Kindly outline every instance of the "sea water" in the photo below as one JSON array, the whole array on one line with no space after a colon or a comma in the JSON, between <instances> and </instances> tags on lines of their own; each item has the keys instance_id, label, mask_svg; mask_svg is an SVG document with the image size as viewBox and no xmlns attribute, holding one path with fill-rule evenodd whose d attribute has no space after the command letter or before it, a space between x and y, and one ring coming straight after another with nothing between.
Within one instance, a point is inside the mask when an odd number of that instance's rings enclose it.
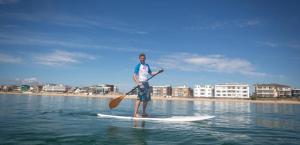
<instances>
[{"instance_id":1,"label":"sea water","mask_svg":"<svg viewBox=\"0 0 300 145\"><path fill-rule=\"evenodd\" d=\"M149 104L147 110L150 115L161 117L172 116L210 115L217 116L213 119L196 122L172 123L151 122L143 121L136 122L132 121L109 119L98 118L96 113L102 113L129 116L133 114L134 99L126 99L121 102L120 106L112 110L108 109L108 105L109 99L102 98L49 96L7 95L0 95L0 144L13 144L11 145L24 144L32 145L39 144L68 144L72 145L77 144L134 144L138 145L143 144L151 144L155 145L160 144L256 144L284 144L300 144L300 105L292 104L276 104L266 103L203 101L188 101L152 100Z\"/></svg>"}]
</instances>

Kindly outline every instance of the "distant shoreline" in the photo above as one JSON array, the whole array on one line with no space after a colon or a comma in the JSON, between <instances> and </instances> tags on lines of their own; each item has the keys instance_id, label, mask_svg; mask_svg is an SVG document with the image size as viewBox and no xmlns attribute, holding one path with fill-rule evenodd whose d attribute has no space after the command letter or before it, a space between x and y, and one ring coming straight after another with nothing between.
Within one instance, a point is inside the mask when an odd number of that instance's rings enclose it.
<instances>
[{"instance_id":1,"label":"distant shoreline","mask_svg":"<svg viewBox=\"0 0 300 145\"><path fill-rule=\"evenodd\" d=\"M277 99L261 99L255 100L236 98L185 98L173 97L169 98L153 96L152 99L155 100L173 100L192 101L203 101L222 102L241 102L260 103L265 103L284 104L300 104L300 101L298 100ZM99 95L89 95L83 94L63 93L39 93L30 93L10 92L0 92L0 94L20 95L37 96L61 96L80 97L84 97L103 98L115 98L119 96L121 96L121 94L117 94ZM134 99L137 97L134 95L130 95L125 98L126 99Z\"/></svg>"}]
</instances>

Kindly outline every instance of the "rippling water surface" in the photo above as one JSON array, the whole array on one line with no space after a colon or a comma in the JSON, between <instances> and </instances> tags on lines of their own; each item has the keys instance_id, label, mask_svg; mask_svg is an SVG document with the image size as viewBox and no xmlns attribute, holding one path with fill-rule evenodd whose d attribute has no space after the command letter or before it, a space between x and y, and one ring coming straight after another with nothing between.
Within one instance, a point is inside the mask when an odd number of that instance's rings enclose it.
<instances>
[{"instance_id":1,"label":"rippling water surface","mask_svg":"<svg viewBox=\"0 0 300 145\"><path fill-rule=\"evenodd\" d=\"M300 145L300 105L282 104L264 104L233 102L187 101L176 101L154 100L149 104L148 112L155 116L190 115L199 115L203 114L216 116L214 119L197 122L175 123L164 123L143 121L137 122L120 120L96 118L98 112L119 115L132 115L133 110L134 100L127 99L122 101L121 105L113 111L109 110L107 106L109 99L73 97L30 96L14 95L0 95L0 144L28 144L32 145L37 144L110 144L151 144L155 145L160 144L273 144L295 144Z\"/></svg>"}]
</instances>

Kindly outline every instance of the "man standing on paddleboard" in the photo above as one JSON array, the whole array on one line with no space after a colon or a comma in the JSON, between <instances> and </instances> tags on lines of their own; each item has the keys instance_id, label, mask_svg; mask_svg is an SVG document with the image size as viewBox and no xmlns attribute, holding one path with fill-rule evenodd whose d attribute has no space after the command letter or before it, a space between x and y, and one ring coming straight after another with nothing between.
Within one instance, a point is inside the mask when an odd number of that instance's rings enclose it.
<instances>
[{"instance_id":1,"label":"man standing on paddleboard","mask_svg":"<svg viewBox=\"0 0 300 145\"><path fill-rule=\"evenodd\" d=\"M142 116L144 117L148 116L146 112L147 103L151 100L150 89L149 83L147 82L148 76L148 75L152 75L152 76L158 73L159 72L152 72L149 65L145 63L146 57L147 56L143 53L142 52L139 56L140 63L136 65L134 72L133 78L136 84L139 85L138 90L138 94L137 99L135 103L134 112L134 117L139 117L138 113L139 105L140 107L140 102L143 102L143 111Z\"/></svg>"}]
</instances>

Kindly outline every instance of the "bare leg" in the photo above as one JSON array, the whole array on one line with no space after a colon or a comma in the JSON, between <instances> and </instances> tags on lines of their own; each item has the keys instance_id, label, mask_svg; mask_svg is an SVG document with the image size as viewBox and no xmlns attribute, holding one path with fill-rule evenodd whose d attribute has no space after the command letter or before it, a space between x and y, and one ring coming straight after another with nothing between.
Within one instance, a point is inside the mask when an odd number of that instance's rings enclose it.
<instances>
[{"instance_id":1,"label":"bare leg","mask_svg":"<svg viewBox=\"0 0 300 145\"><path fill-rule=\"evenodd\" d=\"M145 100L143 103L143 116L147 116L146 110L147 104L147 102Z\"/></svg>"},{"instance_id":2,"label":"bare leg","mask_svg":"<svg viewBox=\"0 0 300 145\"><path fill-rule=\"evenodd\" d=\"M138 110L140 105L140 101L138 100L136 100L134 110L134 117L139 117L137 116L138 114Z\"/></svg>"}]
</instances>

